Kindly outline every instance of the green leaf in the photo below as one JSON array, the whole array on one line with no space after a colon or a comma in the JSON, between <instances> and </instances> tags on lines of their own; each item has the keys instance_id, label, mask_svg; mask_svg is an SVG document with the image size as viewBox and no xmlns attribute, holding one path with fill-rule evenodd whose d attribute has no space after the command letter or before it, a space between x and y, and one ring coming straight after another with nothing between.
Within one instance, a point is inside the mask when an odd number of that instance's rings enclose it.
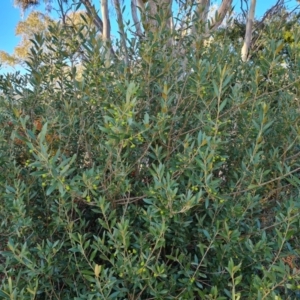
<instances>
[{"instance_id":1,"label":"green leaf","mask_svg":"<svg viewBox=\"0 0 300 300\"><path fill-rule=\"evenodd\" d=\"M152 204L153 202L153 200L152 199L144 198L143 197L143 201L148 204Z\"/></svg>"},{"instance_id":2,"label":"green leaf","mask_svg":"<svg viewBox=\"0 0 300 300\"><path fill-rule=\"evenodd\" d=\"M235 285L237 286L241 281L243 276L241 275L240 275L236 277L235 280Z\"/></svg>"},{"instance_id":3,"label":"green leaf","mask_svg":"<svg viewBox=\"0 0 300 300\"><path fill-rule=\"evenodd\" d=\"M144 125L149 124L149 114L146 112L144 116L144 118L143 123L146 124Z\"/></svg>"},{"instance_id":4,"label":"green leaf","mask_svg":"<svg viewBox=\"0 0 300 300\"><path fill-rule=\"evenodd\" d=\"M0 290L0 297L3 299L11 299L9 295L2 290Z\"/></svg>"},{"instance_id":5,"label":"green leaf","mask_svg":"<svg viewBox=\"0 0 300 300\"><path fill-rule=\"evenodd\" d=\"M43 143L45 140L45 135L46 137L48 123L46 122L43 126L41 131L38 135L38 140L41 142L39 143Z\"/></svg>"},{"instance_id":6,"label":"green leaf","mask_svg":"<svg viewBox=\"0 0 300 300\"><path fill-rule=\"evenodd\" d=\"M231 80L233 76L233 73L232 75L228 75L224 81L223 80L222 87L224 89L226 87Z\"/></svg>"},{"instance_id":7,"label":"green leaf","mask_svg":"<svg viewBox=\"0 0 300 300\"><path fill-rule=\"evenodd\" d=\"M94 283L95 282L95 278L92 276L83 274L83 277L90 282ZM83 273L82 270L81 273Z\"/></svg>"},{"instance_id":8,"label":"green leaf","mask_svg":"<svg viewBox=\"0 0 300 300\"><path fill-rule=\"evenodd\" d=\"M133 95L137 92L138 88L136 84L134 82L130 82L127 88L126 97L126 102L129 103Z\"/></svg>"},{"instance_id":9,"label":"green leaf","mask_svg":"<svg viewBox=\"0 0 300 300\"><path fill-rule=\"evenodd\" d=\"M215 80L212 80L213 88L214 88L214 92L217 98L221 97L220 96L219 89Z\"/></svg>"},{"instance_id":10,"label":"green leaf","mask_svg":"<svg viewBox=\"0 0 300 300\"><path fill-rule=\"evenodd\" d=\"M262 130L265 131L275 122L273 120L264 125L263 126Z\"/></svg>"},{"instance_id":11,"label":"green leaf","mask_svg":"<svg viewBox=\"0 0 300 300\"><path fill-rule=\"evenodd\" d=\"M223 110L227 103L228 99L227 97L226 99L222 101L219 107L219 113Z\"/></svg>"},{"instance_id":12,"label":"green leaf","mask_svg":"<svg viewBox=\"0 0 300 300\"><path fill-rule=\"evenodd\" d=\"M52 193L57 187L57 182L52 182L51 184L46 191L46 195L48 196L52 194Z\"/></svg>"},{"instance_id":13,"label":"green leaf","mask_svg":"<svg viewBox=\"0 0 300 300\"><path fill-rule=\"evenodd\" d=\"M208 240L209 242L211 239L211 237L207 230L203 229L202 232L203 232L205 236Z\"/></svg>"},{"instance_id":14,"label":"green leaf","mask_svg":"<svg viewBox=\"0 0 300 300\"><path fill-rule=\"evenodd\" d=\"M246 188L249 190L256 189L258 186L259 185L251 184Z\"/></svg>"}]
</instances>

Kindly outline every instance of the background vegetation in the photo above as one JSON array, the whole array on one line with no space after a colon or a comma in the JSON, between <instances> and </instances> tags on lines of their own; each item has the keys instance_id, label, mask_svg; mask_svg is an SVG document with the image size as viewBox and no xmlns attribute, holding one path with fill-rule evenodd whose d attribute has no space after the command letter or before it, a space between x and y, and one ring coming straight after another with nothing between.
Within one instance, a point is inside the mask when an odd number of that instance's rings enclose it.
<instances>
[{"instance_id":1,"label":"background vegetation","mask_svg":"<svg viewBox=\"0 0 300 300\"><path fill-rule=\"evenodd\" d=\"M0 78L0 219L1 225L0 246L1 299L295 299L300 297L299 235L300 171L299 148L299 42L300 38L298 15L292 14L283 19L281 9L279 14L274 14L253 37L252 52L247 62L241 63L239 38L244 36L245 22L236 19L233 26L214 31L209 43L190 32L170 47L170 36L176 40L177 35L166 27L141 39L126 39L130 64L124 59L107 58L112 48L102 38L84 15L80 26L66 26L52 21L46 32L35 34L26 61L27 75L8 74ZM125 57L124 52L113 49L118 56ZM78 43L85 51L78 56ZM178 51L184 45L185 54Z\"/></svg>"}]
</instances>

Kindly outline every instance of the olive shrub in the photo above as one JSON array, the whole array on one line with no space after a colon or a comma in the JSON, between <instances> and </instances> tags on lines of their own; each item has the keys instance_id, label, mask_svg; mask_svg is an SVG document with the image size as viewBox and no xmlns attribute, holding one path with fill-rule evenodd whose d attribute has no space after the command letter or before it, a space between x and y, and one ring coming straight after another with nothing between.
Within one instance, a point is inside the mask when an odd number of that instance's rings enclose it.
<instances>
[{"instance_id":1,"label":"olive shrub","mask_svg":"<svg viewBox=\"0 0 300 300\"><path fill-rule=\"evenodd\" d=\"M300 286L299 267L297 263L299 240L299 110L297 68L285 69L280 66L276 52L277 41L269 40L261 58L242 64L231 43L216 41L196 52L190 45L192 38L186 38L185 59L176 50L166 47L167 36L151 37L129 47L136 53L130 67L119 61L105 62L106 53L95 34L91 32L84 45L85 58L81 60L82 72L79 77L68 31L54 25L46 37L36 36L27 65L28 75L11 74L1 78L0 193L1 249L1 277L0 294L2 299L288 299L296 299ZM292 48L295 64L299 64L299 54Z\"/></svg>"}]
</instances>

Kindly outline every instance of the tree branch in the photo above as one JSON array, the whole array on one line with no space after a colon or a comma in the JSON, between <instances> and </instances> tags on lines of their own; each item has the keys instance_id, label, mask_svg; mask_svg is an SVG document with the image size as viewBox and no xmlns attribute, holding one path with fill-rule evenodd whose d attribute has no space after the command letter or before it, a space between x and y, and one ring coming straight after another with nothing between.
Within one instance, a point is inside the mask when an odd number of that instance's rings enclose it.
<instances>
[{"instance_id":1,"label":"tree branch","mask_svg":"<svg viewBox=\"0 0 300 300\"><path fill-rule=\"evenodd\" d=\"M92 19L96 27L101 33L102 35L103 29L103 23L101 19L98 15L96 11L95 6L91 4L90 0L81 0L81 2L85 7L88 13Z\"/></svg>"},{"instance_id":2,"label":"tree branch","mask_svg":"<svg viewBox=\"0 0 300 300\"><path fill-rule=\"evenodd\" d=\"M117 20L120 32L121 38L121 42L123 46L124 50L125 58L125 62L126 66L129 66L128 52L127 50L126 41L126 37L124 29L124 25L123 18L120 6L120 4L119 0L114 0L114 3L117 15Z\"/></svg>"},{"instance_id":3,"label":"tree branch","mask_svg":"<svg viewBox=\"0 0 300 300\"><path fill-rule=\"evenodd\" d=\"M219 7L216 18L215 17L210 27L210 30L214 30L218 28L220 26L224 19L227 13L231 8L232 4L232 0L223 0L220 7Z\"/></svg>"}]
</instances>

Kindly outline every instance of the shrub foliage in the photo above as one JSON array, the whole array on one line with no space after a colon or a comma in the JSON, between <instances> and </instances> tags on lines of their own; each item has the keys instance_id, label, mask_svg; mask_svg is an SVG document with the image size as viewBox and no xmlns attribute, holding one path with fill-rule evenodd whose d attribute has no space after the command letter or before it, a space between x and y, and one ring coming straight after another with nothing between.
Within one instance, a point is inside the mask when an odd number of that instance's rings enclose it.
<instances>
[{"instance_id":1,"label":"shrub foliage","mask_svg":"<svg viewBox=\"0 0 300 300\"><path fill-rule=\"evenodd\" d=\"M186 36L186 58L168 46L168 38L163 33L130 45L133 55L130 69L121 61L105 62L105 52L96 35L91 32L85 42L85 58L81 61L82 72L79 76L72 54L72 33L54 24L46 37L36 35L27 64L27 75L11 74L1 77L0 126L0 155L1 289L1 299L282 299L295 299L298 295L300 266L296 264L299 253L300 162L299 157L299 50L291 44L284 44L284 49L291 57L289 68L280 66L282 42L265 36L263 54L244 64L240 62L239 51L226 37L222 43L216 39L196 52L189 45L194 39ZM300 36L296 29L293 33L295 46Z\"/></svg>"}]
</instances>

